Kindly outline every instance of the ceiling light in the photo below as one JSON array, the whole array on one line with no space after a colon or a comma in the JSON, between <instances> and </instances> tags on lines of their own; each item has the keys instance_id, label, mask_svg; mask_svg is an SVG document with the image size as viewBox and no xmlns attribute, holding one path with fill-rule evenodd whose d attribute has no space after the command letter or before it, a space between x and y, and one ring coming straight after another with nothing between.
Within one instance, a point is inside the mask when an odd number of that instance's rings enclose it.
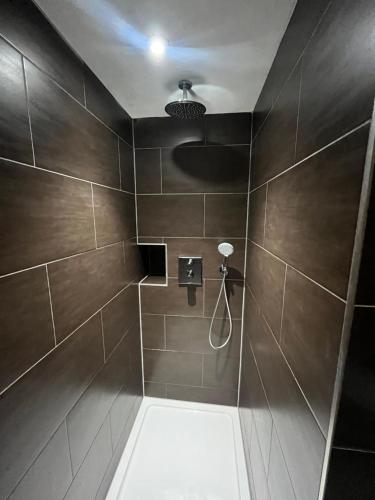
<instances>
[{"instance_id":1,"label":"ceiling light","mask_svg":"<svg viewBox=\"0 0 375 500\"><path fill-rule=\"evenodd\" d=\"M152 54L157 57L160 57L164 55L166 49L167 43L167 41L163 38L159 36L152 36L150 39L149 49L151 54Z\"/></svg>"}]
</instances>

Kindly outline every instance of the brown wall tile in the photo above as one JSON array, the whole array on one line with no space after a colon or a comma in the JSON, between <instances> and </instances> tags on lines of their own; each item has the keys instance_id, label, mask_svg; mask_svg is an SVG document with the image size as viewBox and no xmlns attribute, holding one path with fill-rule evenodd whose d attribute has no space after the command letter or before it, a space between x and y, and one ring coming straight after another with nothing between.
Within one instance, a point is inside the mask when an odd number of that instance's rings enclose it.
<instances>
[{"instance_id":1,"label":"brown wall tile","mask_svg":"<svg viewBox=\"0 0 375 500\"><path fill-rule=\"evenodd\" d=\"M52 301L57 339L61 340L69 334L91 315L97 311L119 291L126 285L122 243L114 245L57 262L48 265ZM81 301L83 296L85 300Z\"/></svg>"},{"instance_id":2,"label":"brown wall tile","mask_svg":"<svg viewBox=\"0 0 375 500\"><path fill-rule=\"evenodd\" d=\"M269 489L271 500L296 500L292 484L279 441L274 427L272 434L268 479Z\"/></svg>"},{"instance_id":3,"label":"brown wall tile","mask_svg":"<svg viewBox=\"0 0 375 500\"><path fill-rule=\"evenodd\" d=\"M239 370L239 357L230 357L226 354L220 353L215 354L205 354L203 357L203 386L210 387L221 387L236 390L238 386Z\"/></svg>"},{"instance_id":4,"label":"brown wall tile","mask_svg":"<svg viewBox=\"0 0 375 500\"><path fill-rule=\"evenodd\" d=\"M335 379L345 308L345 304L292 269L288 268L286 279L281 345L287 359L324 432L327 436L330 414L331 404Z\"/></svg>"},{"instance_id":5,"label":"brown wall tile","mask_svg":"<svg viewBox=\"0 0 375 500\"><path fill-rule=\"evenodd\" d=\"M345 299L346 295L355 232L365 153L369 128L364 127L298 166L269 184L268 192L265 246L293 266Z\"/></svg>"},{"instance_id":6,"label":"brown wall tile","mask_svg":"<svg viewBox=\"0 0 375 500\"><path fill-rule=\"evenodd\" d=\"M130 192L135 193L134 167L134 160L133 147L130 146L125 142L119 139L120 168L121 180L121 189Z\"/></svg>"},{"instance_id":7,"label":"brown wall tile","mask_svg":"<svg viewBox=\"0 0 375 500\"><path fill-rule=\"evenodd\" d=\"M135 199L134 195L103 187L93 185L93 193L95 220L97 244L99 247L124 240L125 241L136 235L135 214Z\"/></svg>"},{"instance_id":8,"label":"brown wall tile","mask_svg":"<svg viewBox=\"0 0 375 500\"><path fill-rule=\"evenodd\" d=\"M0 322L1 326L0 347L1 355L0 370L0 391L5 389L9 384L13 382L51 349L55 346L47 279L45 267L27 271L0 279Z\"/></svg>"},{"instance_id":9,"label":"brown wall tile","mask_svg":"<svg viewBox=\"0 0 375 500\"><path fill-rule=\"evenodd\" d=\"M249 198L249 207L248 230L248 239L262 246L264 242L265 224L266 211L267 191L267 185L266 185L250 193Z\"/></svg>"},{"instance_id":10,"label":"brown wall tile","mask_svg":"<svg viewBox=\"0 0 375 500\"><path fill-rule=\"evenodd\" d=\"M166 388L165 384L150 382L145 382L145 395L150 397L154 397L165 398L166 396Z\"/></svg>"},{"instance_id":11,"label":"brown wall tile","mask_svg":"<svg viewBox=\"0 0 375 500\"><path fill-rule=\"evenodd\" d=\"M161 152L159 148L155 149L136 149L135 152L136 172L137 190L137 194L148 193L161 193Z\"/></svg>"},{"instance_id":12,"label":"brown wall tile","mask_svg":"<svg viewBox=\"0 0 375 500\"><path fill-rule=\"evenodd\" d=\"M150 118L142 118L134 120L135 148L173 147L185 144L202 144L204 140L204 123L203 119L191 120L186 121L168 117L154 117Z\"/></svg>"},{"instance_id":13,"label":"brown wall tile","mask_svg":"<svg viewBox=\"0 0 375 500\"><path fill-rule=\"evenodd\" d=\"M209 114L205 115L205 126L206 144L250 144L251 117L251 113L224 113L222 114Z\"/></svg>"},{"instance_id":14,"label":"brown wall tile","mask_svg":"<svg viewBox=\"0 0 375 500\"><path fill-rule=\"evenodd\" d=\"M94 230L90 184L4 161L0 161L0 196L2 200L2 215L0 223L0 231L7 237L1 239L0 248L0 273L4 274L95 248Z\"/></svg>"},{"instance_id":15,"label":"brown wall tile","mask_svg":"<svg viewBox=\"0 0 375 500\"><path fill-rule=\"evenodd\" d=\"M168 351L144 350L144 372L145 380L162 383L167 383L196 386L201 385L202 379L202 355L200 354L174 352Z\"/></svg>"},{"instance_id":16,"label":"brown wall tile","mask_svg":"<svg viewBox=\"0 0 375 500\"><path fill-rule=\"evenodd\" d=\"M223 405L236 406L237 402L237 391L228 389L218 388L195 387L167 384L166 386L167 394L167 398L170 399L199 402L211 404L218 404Z\"/></svg>"},{"instance_id":17,"label":"brown wall tile","mask_svg":"<svg viewBox=\"0 0 375 500\"><path fill-rule=\"evenodd\" d=\"M232 195L230 194L210 194L205 196L205 236L210 237L245 237L246 231L246 221L247 199L247 195L237 194Z\"/></svg>"},{"instance_id":18,"label":"brown wall tile","mask_svg":"<svg viewBox=\"0 0 375 500\"><path fill-rule=\"evenodd\" d=\"M0 451L0 496L6 497L21 478L46 444L53 433L79 398L103 363L103 351L100 318L97 314L27 374L21 380L5 393L0 401L1 424L0 429L0 440L2 444Z\"/></svg>"},{"instance_id":19,"label":"brown wall tile","mask_svg":"<svg viewBox=\"0 0 375 500\"><path fill-rule=\"evenodd\" d=\"M203 236L204 216L204 204L203 195L137 195L138 217L138 234L142 236L169 236L173 237L186 236Z\"/></svg>"},{"instance_id":20,"label":"brown wall tile","mask_svg":"<svg viewBox=\"0 0 375 500\"><path fill-rule=\"evenodd\" d=\"M227 291L228 299L231 311L232 317L236 319L241 319L242 315L242 305L243 287L244 285L243 281L226 280L225 285ZM212 317L217 301L222 284L222 280L204 280L204 316ZM217 307L216 317L220 318L227 317L227 311L224 293L223 290L220 300L218 308Z\"/></svg>"},{"instance_id":21,"label":"brown wall tile","mask_svg":"<svg viewBox=\"0 0 375 500\"><path fill-rule=\"evenodd\" d=\"M143 347L147 349L166 349L165 328L165 320L163 315L154 315L142 314L142 331Z\"/></svg>"}]
</instances>

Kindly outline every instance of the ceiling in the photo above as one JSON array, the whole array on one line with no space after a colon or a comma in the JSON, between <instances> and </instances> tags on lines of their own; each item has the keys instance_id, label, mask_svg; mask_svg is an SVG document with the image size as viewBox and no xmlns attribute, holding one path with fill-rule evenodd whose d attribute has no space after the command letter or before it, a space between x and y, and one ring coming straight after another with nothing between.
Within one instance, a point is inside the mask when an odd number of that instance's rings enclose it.
<instances>
[{"instance_id":1,"label":"ceiling","mask_svg":"<svg viewBox=\"0 0 375 500\"><path fill-rule=\"evenodd\" d=\"M181 95L176 86L181 77L192 80L195 97L206 105L208 113L219 113L251 111L254 107L294 7L296 0L66 0L35 0L39 6L68 42L96 74L132 117L163 116L165 104ZM150 36L160 35L169 41L165 57L157 59L151 55L148 49Z\"/></svg>"}]
</instances>

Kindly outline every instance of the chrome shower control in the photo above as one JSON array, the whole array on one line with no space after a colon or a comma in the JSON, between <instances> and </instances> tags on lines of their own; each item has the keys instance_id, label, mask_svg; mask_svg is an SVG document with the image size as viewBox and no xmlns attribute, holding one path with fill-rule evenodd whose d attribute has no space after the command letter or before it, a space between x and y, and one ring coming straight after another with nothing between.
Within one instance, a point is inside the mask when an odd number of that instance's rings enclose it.
<instances>
[{"instance_id":1,"label":"chrome shower control","mask_svg":"<svg viewBox=\"0 0 375 500\"><path fill-rule=\"evenodd\" d=\"M202 257L178 257L179 285L189 285L202 286Z\"/></svg>"}]
</instances>

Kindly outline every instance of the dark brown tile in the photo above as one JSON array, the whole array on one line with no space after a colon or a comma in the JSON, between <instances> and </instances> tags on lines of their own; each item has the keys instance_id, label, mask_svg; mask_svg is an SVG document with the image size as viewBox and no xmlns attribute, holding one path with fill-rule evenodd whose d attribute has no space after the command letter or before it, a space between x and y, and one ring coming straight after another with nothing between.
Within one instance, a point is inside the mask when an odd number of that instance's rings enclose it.
<instances>
[{"instance_id":1,"label":"dark brown tile","mask_svg":"<svg viewBox=\"0 0 375 500\"><path fill-rule=\"evenodd\" d=\"M258 131L273 103L277 97L284 83L290 74L293 68L308 42L330 0L315 0L312 2L309 0L299 0L296 5L287 29L280 44L278 51L268 75L267 79L257 103L253 114L254 120L253 124L254 128L254 134Z\"/></svg>"},{"instance_id":2,"label":"dark brown tile","mask_svg":"<svg viewBox=\"0 0 375 500\"><path fill-rule=\"evenodd\" d=\"M206 141L207 144L250 144L251 118L251 113L228 113L226 114L211 114L205 115Z\"/></svg>"},{"instance_id":3,"label":"dark brown tile","mask_svg":"<svg viewBox=\"0 0 375 500\"><path fill-rule=\"evenodd\" d=\"M64 497L72 480L72 475L69 451L69 446L65 420L58 429L17 486L15 490L9 498L11 500L37 500L54 498L59 499Z\"/></svg>"},{"instance_id":4,"label":"dark brown tile","mask_svg":"<svg viewBox=\"0 0 375 500\"><path fill-rule=\"evenodd\" d=\"M97 244L99 247L120 241L126 241L136 235L135 218L135 199L134 195L111 189L99 186L93 185L93 193L95 220Z\"/></svg>"},{"instance_id":5,"label":"dark brown tile","mask_svg":"<svg viewBox=\"0 0 375 500\"><path fill-rule=\"evenodd\" d=\"M241 406L246 405L252 412L253 420L258 436L262 459L264 468L267 475L268 471L270 452L272 428L273 424L271 415L268 404L257 369L252 351L250 349L248 338L245 337L243 344L242 373L241 383ZM244 388L242 386L245 381Z\"/></svg>"},{"instance_id":6,"label":"dark brown tile","mask_svg":"<svg viewBox=\"0 0 375 500\"><path fill-rule=\"evenodd\" d=\"M102 83L88 67L85 67L85 71L84 75L85 79L85 89L86 105L88 109L121 137L131 146L133 140L132 133L132 119Z\"/></svg>"},{"instance_id":7,"label":"dark brown tile","mask_svg":"<svg viewBox=\"0 0 375 500\"><path fill-rule=\"evenodd\" d=\"M183 120L167 117L156 117L154 118L141 118L134 120L134 124L135 144L136 148L171 147L184 145L204 144L204 119L190 120Z\"/></svg>"},{"instance_id":8,"label":"dark brown tile","mask_svg":"<svg viewBox=\"0 0 375 500\"><path fill-rule=\"evenodd\" d=\"M165 398L166 396L166 388L165 384L150 382L145 382L145 395L151 397Z\"/></svg>"},{"instance_id":9,"label":"dark brown tile","mask_svg":"<svg viewBox=\"0 0 375 500\"><path fill-rule=\"evenodd\" d=\"M142 313L149 314L164 314L190 316L203 316L203 294L202 287L183 286L179 286L177 279L169 278L167 287L153 286L149 286L141 287L141 293Z\"/></svg>"},{"instance_id":10,"label":"dark brown tile","mask_svg":"<svg viewBox=\"0 0 375 500\"><path fill-rule=\"evenodd\" d=\"M243 281L226 280L225 284L230 308L233 319L241 319L242 315L242 307L243 287L244 285ZM215 308L222 283L222 280L204 280L204 316L208 317L212 316ZM217 310L216 315L217 318L226 318L228 315L225 299L224 292L223 290Z\"/></svg>"},{"instance_id":11,"label":"dark brown tile","mask_svg":"<svg viewBox=\"0 0 375 500\"><path fill-rule=\"evenodd\" d=\"M25 163L33 163L31 139L27 109L26 97L22 61L20 54L4 41L0 37L0 63L1 69L0 92L0 156Z\"/></svg>"},{"instance_id":12,"label":"dark brown tile","mask_svg":"<svg viewBox=\"0 0 375 500\"><path fill-rule=\"evenodd\" d=\"M266 213L267 191L267 185L265 185L249 194L249 207L248 230L248 239L262 246L264 242L265 222Z\"/></svg>"},{"instance_id":13,"label":"dark brown tile","mask_svg":"<svg viewBox=\"0 0 375 500\"><path fill-rule=\"evenodd\" d=\"M334 446L375 451L375 437L373 432L374 424L375 398L373 389L374 373L374 355L375 350L373 338L375 309L371 308L355 308L353 323L343 380L340 404L337 419L334 440Z\"/></svg>"},{"instance_id":14,"label":"dark brown tile","mask_svg":"<svg viewBox=\"0 0 375 500\"><path fill-rule=\"evenodd\" d=\"M103 330L105 351L106 357L108 357L124 335L133 325L134 323L139 322L139 310L138 287L135 285L130 285L102 309Z\"/></svg>"},{"instance_id":15,"label":"dark brown tile","mask_svg":"<svg viewBox=\"0 0 375 500\"><path fill-rule=\"evenodd\" d=\"M120 164L121 182L121 188L126 191L134 193L135 192L134 169L134 159L133 148L126 143L120 139L119 142Z\"/></svg>"},{"instance_id":16,"label":"dark brown tile","mask_svg":"<svg viewBox=\"0 0 375 500\"><path fill-rule=\"evenodd\" d=\"M0 365L0 391L4 389L26 371L55 345L46 272L45 267L27 271L0 279L0 320L1 326L0 349L2 353Z\"/></svg>"},{"instance_id":17,"label":"dark brown tile","mask_svg":"<svg viewBox=\"0 0 375 500\"><path fill-rule=\"evenodd\" d=\"M109 417L107 417L103 424L86 456L67 493L63 500L95 500L96 494L99 488L112 455L111 436Z\"/></svg>"},{"instance_id":18,"label":"dark brown tile","mask_svg":"<svg viewBox=\"0 0 375 500\"><path fill-rule=\"evenodd\" d=\"M297 160L305 157L351 130L371 117L374 98L375 76L375 66L374 49L372 41L373 31L373 19L375 15L375 7L372 0L361 0L354 3L349 0L334 0L324 17L308 47L303 59L301 98L299 118L297 150Z\"/></svg>"},{"instance_id":19,"label":"dark brown tile","mask_svg":"<svg viewBox=\"0 0 375 500\"><path fill-rule=\"evenodd\" d=\"M33 2L22 0L4 0L1 5L0 28L0 33L20 50L25 56L31 60L40 68L47 73L76 98L84 103L83 64L47 20Z\"/></svg>"},{"instance_id":20,"label":"dark brown tile","mask_svg":"<svg viewBox=\"0 0 375 500\"><path fill-rule=\"evenodd\" d=\"M249 146L212 146L208 147L186 147L166 149L162 149L162 193L205 193L226 192L231 193L235 192L243 193L247 192L248 186L249 164Z\"/></svg>"},{"instance_id":21,"label":"dark brown tile","mask_svg":"<svg viewBox=\"0 0 375 500\"><path fill-rule=\"evenodd\" d=\"M285 84L280 95L255 140L253 152L251 175L251 184L252 188L257 187L294 164L295 160L295 150L297 123L298 105L300 81L300 65L297 65L293 73Z\"/></svg>"},{"instance_id":22,"label":"dark brown tile","mask_svg":"<svg viewBox=\"0 0 375 500\"><path fill-rule=\"evenodd\" d=\"M143 347L147 349L165 349L166 347L164 317L163 315L152 315L142 314L142 331Z\"/></svg>"},{"instance_id":23,"label":"dark brown tile","mask_svg":"<svg viewBox=\"0 0 375 500\"><path fill-rule=\"evenodd\" d=\"M270 407L273 421L277 431L294 488L298 500L315 500L318 494L320 482L321 471L325 448L325 440L313 416L284 359L278 346L266 324L255 308L253 308L250 316L252 320L250 334L252 346Z\"/></svg>"},{"instance_id":24,"label":"dark brown tile","mask_svg":"<svg viewBox=\"0 0 375 500\"><path fill-rule=\"evenodd\" d=\"M210 194L205 196L205 237L245 237L246 229L247 195L241 194Z\"/></svg>"},{"instance_id":25,"label":"dark brown tile","mask_svg":"<svg viewBox=\"0 0 375 500\"><path fill-rule=\"evenodd\" d=\"M231 406L237 406L237 391L228 389L218 388L195 387L167 384L166 388L167 390L167 398L170 399L205 403L212 404L217 404Z\"/></svg>"},{"instance_id":26,"label":"dark brown tile","mask_svg":"<svg viewBox=\"0 0 375 500\"><path fill-rule=\"evenodd\" d=\"M135 152L136 172L137 190L137 194L146 193L161 193L161 152L159 148L155 149L136 149Z\"/></svg>"},{"instance_id":27,"label":"dark brown tile","mask_svg":"<svg viewBox=\"0 0 375 500\"><path fill-rule=\"evenodd\" d=\"M110 414L111 429L112 443L112 447L115 448L119 441L128 417L131 413L134 405L138 399L138 396L130 392L125 383L122 389L118 395L111 409Z\"/></svg>"},{"instance_id":28,"label":"dark brown tile","mask_svg":"<svg viewBox=\"0 0 375 500\"><path fill-rule=\"evenodd\" d=\"M368 128L364 127L303 163L289 172L270 183L268 189L265 247L293 266L345 299L351 262L354 236L356 226L364 160L368 133Z\"/></svg>"},{"instance_id":29,"label":"dark brown tile","mask_svg":"<svg viewBox=\"0 0 375 500\"><path fill-rule=\"evenodd\" d=\"M0 497L7 497L47 443L53 433L79 398L103 363L103 354L100 316L96 315L76 332L4 394L0 400L0 413L1 417L0 436L2 445L0 449Z\"/></svg>"},{"instance_id":30,"label":"dark brown tile","mask_svg":"<svg viewBox=\"0 0 375 500\"><path fill-rule=\"evenodd\" d=\"M330 412L340 344L342 327L345 309L345 304L292 269L288 268L287 273L285 291L281 344L283 351L323 431L327 435L330 416Z\"/></svg>"},{"instance_id":31,"label":"dark brown tile","mask_svg":"<svg viewBox=\"0 0 375 500\"><path fill-rule=\"evenodd\" d=\"M0 241L0 274L4 274L36 265L69 255L95 248L94 227L92 211L91 192L89 184L53 174L39 171L33 168L17 165L0 160L0 195L2 202L1 233L7 236Z\"/></svg>"},{"instance_id":32,"label":"dark brown tile","mask_svg":"<svg viewBox=\"0 0 375 500\"><path fill-rule=\"evenodd\" d=\"M166 316L166 349L171 350L211 354L214 352L209 343L208 337L211 319L207 318L196 318L177 316ZM239 356L241 337L241 321L234 319L232 337L227 346L219 352L224 353L228 356ZM226 338L229 332L229 320L217 319L213 323L212 338L212 342L216 345L222 344Z\"/></svg>"},{"instance_id":33,"label":"dark brown tile","mask_svg":"<svg viewBox=\"0 0 375 500\"><path fill-rule=\"evenodd\" d=\"M227 353L221 353L214 354L205 354L203 357L203 386L210 387L215 387L226 388L236 390L238 386L239 372L239 355L236 357L229 357Z\"/></svg>"},{"instance_id":34,"label":"dark brown tile","mask_svg":"<svg viewBox=\"0 0 375 500\"><path fill-rule=\"evenodd\" d=\"M345 450L333 448L331 456L326 486L325 500L369 500L373 497L373 493L375 489L375 477L373 473L375 465L375 455L372 453L368 453L355 450Z\"/></svg>"},{"instance_id":35,"label":"dark brown tile","mask_svg":"<svg viewBox=\"0 0 375 500\"><path fill-rule=\"evenodd\" d=\"M155 382L199 386L202 382L202 355L200 354L174 352L170 351L144 350L144 374L145 380Z\"/></svg>"},{"instance_id":36,"label":"dark brown tile","mask_svg":"<svg viewBox=\"0 0 375 500\"><path fill-rule=\"evenodd\" d=\"M67 416L67 426L69 437L70 449L73 473L76 474L83 461L85 456L94 440L110 409L112 404L123 386L124 382L128 380L130 367L129 350L129 343L125 337L100 371L95 377L89 386Z\"/></svg>"},{"instance_id":37,"label":"dark brown tile","mask_svg":"<svg viewBox=\"0 0 375 500\"><path fill-rule=\"evenodd\" d=\"M30 112L36 163L38 167L58 172L114 187L120 187L118 148L118 141L116 136L47 77L26 60L25 64L30 104Z\"/></svg>"},{"instance_id":38,"label":"dark brown tile","mask_svg":"<svg viewBox=\"0 0 375 500\"><path fill-rule=\"evenodd\" d=\"M222 256L218 251L218 245L226 240L234 246L234 254L230 257L229 264L229 278L234 279L243 277L244 269L245 245L245 239L240 239L194 238L166 238L165 243L167 244L168 264L168 272L170 277L178 277L178 256L198 256L202 257L202 269L204 278L220 278L219 268L222 262Z\"/></svg>"},{"instance_id":39,"label":"dark brown tile","mask_svg":"<svg viewBox=\"0 0 375 500\"><path fill-rule=\"evenodd\" d=\"M69 334L91 315L97 311L118 292L126 285L125 267L123 258L122 243L56 262L48 265L51 293L57 341L61 340Z\"/></svg>"},{"instance_id":40,"label":"dark brown tile","mask_svg":"<svg viewBox=\"0 0 375 500\"><path fill-rule=\"evenodd\" d=\"M285 265L277 259L256 245L249 243L248 248L247 280L250 288L254 295L256 300L273 332L278 340L280 336L280 332L285 272Z\"/></svg>"},{"instance_id":41,"label":"dark brown tile","mask_svg":"<svg viewBox=\"0 0 375 500\"><path fill-rule=\"evenodd\" d=\"M259 439L255 428L254 426L251 434L250 449L250 459L251 463L252 475L256 497L263 500L270 500L270 498L267 481L267 475L266 471L264 467L259 443Z\"/></svg>"},{"instance_id":42,"label":"dark brown tile","mask_svg":"<svg viewBox=\"0 0 375 500\"><path fill-rule=\"evenodd\" d=\"M138 282L145 276L145 272L143 263L141 257L139 248L137 244L137 239L133 238L124 242L125 263L125 267L126 277L127 282Z\"/></svg>"},{"instance_id":43,"label":"dark brown tile","mask_svg":"<svg viewBox=\"0 0 375 500\"><path fill-rule=\"evenodd\" d=\"M296 500L292 484L282 451L275 429L273 429L271 447L269 469L268 482L271 500Z\"/></svg>"},{"instance_id":44,"label":"dark brown tile","mask_svg":"<svg viewBox=\"0 0 375 500\"><path fill-rule=\"evenodd\" d=\"M137 195L138 219L138 233L142 236L170 236L172 237L203 236L204 216L204 195Z\"/></svg>"}]
</instances>

